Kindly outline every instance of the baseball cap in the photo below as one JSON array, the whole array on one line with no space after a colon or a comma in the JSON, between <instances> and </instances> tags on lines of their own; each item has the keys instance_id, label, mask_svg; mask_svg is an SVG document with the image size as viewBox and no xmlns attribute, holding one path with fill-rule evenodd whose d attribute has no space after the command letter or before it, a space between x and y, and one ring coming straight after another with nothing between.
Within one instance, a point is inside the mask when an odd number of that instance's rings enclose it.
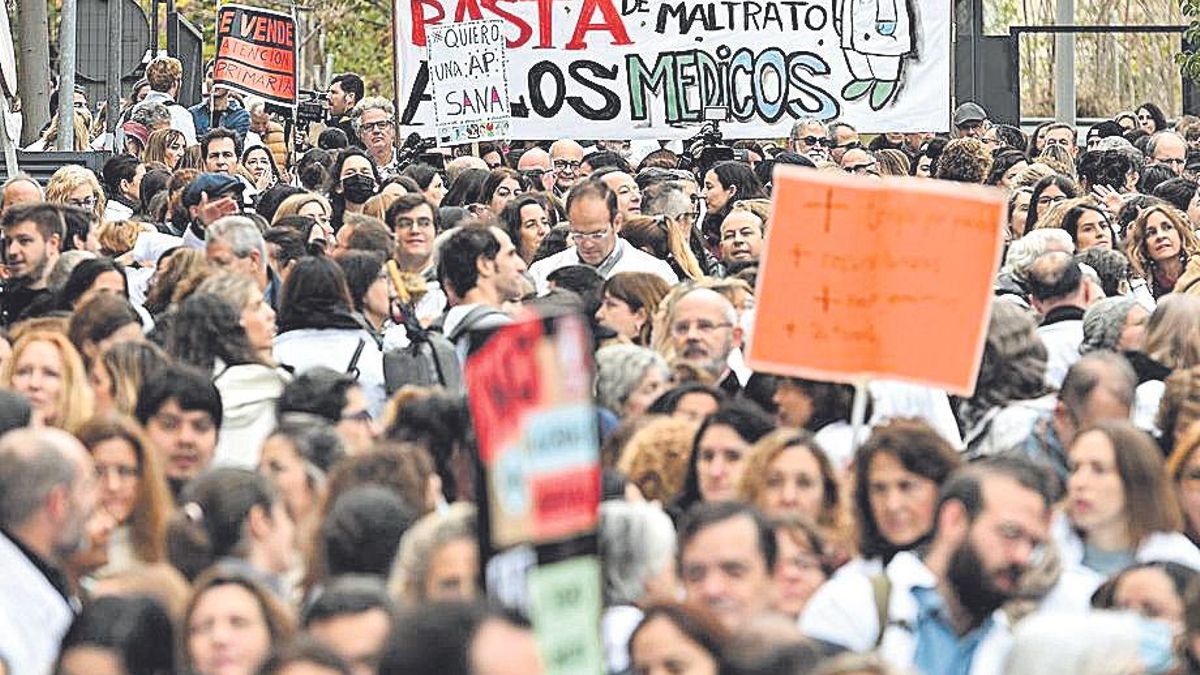
<instances>
[{"instance_id":1,"label":"baseball cap","mask_svg":"<svg viewBox=\"0 0 1200 675\"><path fill-rule=\"evenodd\" d=\"M245 187L241 180L231 175L220 173L202 173L193 180L184 191L182 202L185 207L199 206L202 198L202 193L207 193L210 200L214 200L231 192L237 192L239 196Z\"/></svg>"}]
</instances>

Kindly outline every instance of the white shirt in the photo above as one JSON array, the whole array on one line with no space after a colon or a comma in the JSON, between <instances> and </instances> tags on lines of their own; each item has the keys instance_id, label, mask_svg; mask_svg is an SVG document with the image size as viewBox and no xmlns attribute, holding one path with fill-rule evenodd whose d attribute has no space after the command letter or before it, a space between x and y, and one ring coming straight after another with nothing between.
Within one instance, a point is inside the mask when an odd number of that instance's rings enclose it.
<instances>
[{"instance_id":1,"label":"white shirt","mask_svg":"<svg viewBox=\"0 0 1200 675\"><path fill-rule=\"evenodd\" d=\"M1047 349L1047 362L1045 374L1046 383L1056 389L1060 388L1070 367L1080 358L1080 348L1083 338L1082 320L1066 320L1040 326L1036 330Z\"/></svg>"},{"instance_id":2,"label":"white shirt","mask_svg":"<svg viewBox=\"0 0 1200 675\"><path fill-rule=\"evenodd\" d=\"M619 272L645 272L654 274L662 278L670 285L676 285L679 281L678 277L666 262L635 248L622 238L617 237L616 246L608 258L595 268L606 279ZM579 257L576 248L570 247L558 253L533 263L528 269L535 282L538 293L543 294L549 291L548 275L557 270L572 265L587 265Z\"/></svg>"}]
</instances>

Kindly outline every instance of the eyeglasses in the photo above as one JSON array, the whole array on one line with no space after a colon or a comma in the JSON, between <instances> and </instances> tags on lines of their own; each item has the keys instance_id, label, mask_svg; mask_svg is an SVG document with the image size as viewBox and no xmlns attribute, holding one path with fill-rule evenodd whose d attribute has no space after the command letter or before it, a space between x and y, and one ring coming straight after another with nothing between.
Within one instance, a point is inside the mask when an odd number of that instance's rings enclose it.
<instances>
[{"instance_id":1,"label":"eyeglasses","mask_svg":"<svg viewBox=\"0 0 1200 675\"><path fill-rule=\"evenodd\" d=\"M568 170L573 171L578 170L581 165L580 161L561 159L555 159L552 163L555 169L562 171Z\"/></svg>"},{"instance_id":2,"label":"eyeglasses","mask_svg":"<svg viewBox=\"0 0 1200 675\"><path fill-rule=\"evenodd\" d=\"M1163 164L1183 166L1186 164L1186 160L1181 158L1155 158L1154 161L1158 163Z\"/></svg>"},{"instance_id":3,"label":"eyeglasses","mask_svg":"<svg viewBox=\"0 0 1200 675\"><path fill-rule=\"evenodd\" d=\"M530 183L539 183L547 171L543 169L527 169L519 171L520 176Z\"/></svg>"},{"instance_id":4,"label":"eyeglasses","mask_svg":"<svg viewBox=\"0 0 1200 675\"><path fill-rule=\"evenodd\" d=\"M98 200L95 196L82 199L68 199L66 204L85 209L92 209L98 204Z\"/></svg>"},{"instance_id":5,"label":"eyeglasses","mask_svg":"<svg viewBox=\"0 0 1200 675\"><path fill-rule=\"evenodd\" d=\"M828 146L829 142L828 139L823 137L809 135L811 136L806 136L797 138L793 138L793 141L811 146Z\"/></svg>"},{"instance_id":6,"label":"eyeglasses","mask_svg":"<svg viewBox=\"0 0 1200 675\"><path fill-rule=\"evenodd\" d=\"M1039 197L1036 203L1040 206L1044 206L1062 201L1063 201L1067 198L1064 196L1050 196L1044 195Z\"/></svg>"},{"instance_id":7,"label":"eyeglasses","mask_svg":"<svg viewBox=\"0 0 1200 675\"><path fill-rule=\"evenodd\" d=\"M359 128L362 132L382 131L390 128L393 124L393 119L387 119L369 123L362 123Z\"/></svg>"},{"instance_id":8,"label":"eyeglasses","mask_svg":"<svg viewBox=\"0 0 1200 675\"><path fill-rule=\"evenodd\" d=\"M674 220L681 220L688 223L694 223L698 217L699 212L697 211L680 212L671 218Z\"/></svg>"},{"instance_id":9,"label":"eyeglasses","mask_svg":"<svg viewBox=\"0 0 1200 675\"><path fill-rule=\"evenodd\" d=\"M862 146L859 141L855 140L856 141L851 141L845 144L832 146L835 148L845 150L847 151L861 148Z\"/></svg>"},{"instance_id":10,"label":"eyeglasses","mask_svg":"<svg viewBox=\"0 0 1200 675\"><path fill-rule=\"evenodd\" d=\"M705 320L699 320L695 321L678 321L671 325L671 331L674 336L679 337L683 337L689 334L694 326L697 332L703 335L708 335L722 328L731 328L733 324L727 322L715 323Z\"/></svg>"},{"instance_id":11,"label":"eyeglasses","mask_svg":"<svg viewBox=\"0 0 1200 675\"><path fill-rule=\"evenodd\" d=\"M131 480L140 476L141 472L139 467L133 465L119 464L109 465L95 464L95 473L97 478L103 480L109 475L113 475L122 480Z\"/></svg>"},{"instance_id":12,"label":"eyeglasses","mask_svg":"<svg viewBox=\"0 0 1200 675\"><path fill-rule=\"evenodd\" d=\"M606 229L594 232L587 232L587 233L572 231L569 234L570 238L577 243L580 243L586 241L599 242L610 235L610 230L606 228Z\"/></svg>"}]
</instances>

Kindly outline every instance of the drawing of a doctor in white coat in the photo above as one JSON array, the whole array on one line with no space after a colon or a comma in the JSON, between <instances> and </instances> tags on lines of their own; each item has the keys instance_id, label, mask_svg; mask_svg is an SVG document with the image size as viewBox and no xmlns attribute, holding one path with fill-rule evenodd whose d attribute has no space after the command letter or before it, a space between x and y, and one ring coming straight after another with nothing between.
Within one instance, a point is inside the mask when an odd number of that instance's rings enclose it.
<instances>
[{"instance_id":1,"label":"drawing of a doctor in white coat","mask_svg":"<svg viewBox=\"0 0 1200 675\"><path fill-rule=\"evenodd\" d=\"M840 44L853 78L842 90L842 97L850 102L870 94L869 104L873 110L881 110L894 98L898 89L903 58L913 53L911 14L906 0L834 0L834 26L840 37Z\"/></svg>"}]
</instances>

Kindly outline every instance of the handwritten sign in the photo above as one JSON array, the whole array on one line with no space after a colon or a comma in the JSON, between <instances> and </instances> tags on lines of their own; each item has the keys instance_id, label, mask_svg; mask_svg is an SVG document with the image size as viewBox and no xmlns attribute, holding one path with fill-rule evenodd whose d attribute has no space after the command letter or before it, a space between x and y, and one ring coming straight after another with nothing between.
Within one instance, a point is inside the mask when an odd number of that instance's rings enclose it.
<instances>
[{"instance_id":1,"label":"handwritten sign","mask_svg":"<svg viewBox=\"0 0 1200 675\"><path fill-rule=\"evenodd\" d=\"M728 109L730 120L721 130L730 138L784 137L798 118L840 119L868 132L946 131L950 116L951 3L931 0L869 3L795 0L422 0L392 0L398 35L394 42L402 132L428 131L435 122L430 86L439 76L425 51L438 26L489 19L501 20L512 67L512 134L517 138L681 139L693 136L708 107Z\"/></svg>"},{"instance_id":2,"label":"handwritten sign","mask_svg":"<svg viewBox=\"0 0 1200 675\"><path fill-rule=\"evenodd\" d=\"M590 336L581 317L571 315L543 320L533 316L498 330L466 363L468 399L486 475L488 508L493 543L500 548L523 543L549 543L596 529L600 490L599 445L592 391Z\"/></svg>"},{"instance_id":3,"label":"handwritten sign","mask_svg":"<svg viewBox=\"0 0 1200 675\"><path fill-rule=\"evenodd\" d=\"M602 579L600 562L595 556L580 556L541 566L531 572L529 579L532 600L531 617L536 632L548 675L600 675L605 672L600 620L603 607L601 593Z\"/></svg>"},{"instance_id":4,"label":"handwritten sign","mask_svg":"<svg viewBox=\"0 0 1200 675\"><path fill-rule=\"evenodd\" d=\"M511 117L508 86L507 51L502 20L485 20L460 23L450 23L431 27L428 33L427 58L438 141L440 145L449 146L488 140L509 139Z\"/></svg>"},{"instance_id":5,"label":"handwritten sign","mask_svg":"<svg viewBox=\"0 0 1200 675\"><path fill-rule=\"evenodd\" d=\"M938 387L962 395L971 395L986 332L993 282L1002 245L1003 197L998 191L950 182L905 178L876 180L827 174L793 167L780 167L775 174L772 220L758 278L756 319L746 361L755 370L829 381L853 382L863 377L889 377Z\"/></svg>"},{"instance_id":6,"label":"handwritten sign","mask_svg":"<svg viewBox=\"0 0 1200 675\"><path fill-rule=\"evenodd\" d=\"M294 107L297 103L297 48L295 20L292 16L263 9L238 5L223 5L218 11L216 35L217 51L213 72L215 85L223 85L253 95L259 96L273 103Z\"/></svg>"}]
</instances>

